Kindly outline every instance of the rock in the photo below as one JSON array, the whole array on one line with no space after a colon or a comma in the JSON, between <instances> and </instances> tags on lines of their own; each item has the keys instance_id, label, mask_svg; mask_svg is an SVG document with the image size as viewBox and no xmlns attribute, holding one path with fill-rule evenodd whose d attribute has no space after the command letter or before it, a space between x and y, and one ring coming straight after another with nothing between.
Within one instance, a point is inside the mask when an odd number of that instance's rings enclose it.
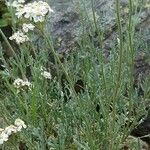
<instances>
[{"instance_id":1,"label":"rock","mask_svg":"<svg viewBox=\"0 0 150 150\"><path fill-rule=\"evenodd\" d=\"M149 150L149 147L146 143L139 139L132 136L128 136L123 145L121 149L122 150L138 150L136 149L143 150Z\"/></svg>"},{"instance_id":2,"label":"rock","mask_svg":"<svg viewBox=\"0 0 150 150\"><path fill-rule=\"evenodd\" d=\"M50 4L50 5L54 10L54 12L50 18L49 18L47 26L47 31L52 31L52 36L54 39L55 43L57 43L57 47L56 48L58 52L66 52L70 51L73 47L76 41L80 38L83 33L83 27L81 21L81 13L83 11L88 13L84 16L87 16L84 20L86 23L87 21L85 29L89 30L91 24L93 24L93 19L92 12L91 1L87 0L84 0L84 5L82 2L78 1L72 2L69 0L52 0ZM105 33L104 42L106 47L109 48L111 47L113 39L116 39L117 36L116 31L117 27L116 23L115 6L114 0L95 0L93 1L98 24L101 29ZM148 0L145 0L145 4L143 7L142 11L138 13L135 17L139 18L138 19L137 22L137 26L136 30L137 30L140 38L140 36L144 39L143 40L148 42L150 39L150 23L149 25L150 17L150 11L147 7L148 3ZM123 24L126 23L128 14L127 4L128 6L128 0L121 0L120 2L122 9L121 8L122 22ZM81 6L84 6L85 10L82 10ZM139 6L136 7L140 10Z\"/></svg>"},{"instance_id":3,"label":"rock","mask_svg":"<svg viewBox=\"0 0 150 150\"><path fill-rule=\"evenodd\" d=\"M150 119L148 116L146 119L135 128L131 131L131 135L135 137L139 137L139 138L147 143L150 148L150 136L149 138L150 130Z\"/></svg>"}]
</instances>

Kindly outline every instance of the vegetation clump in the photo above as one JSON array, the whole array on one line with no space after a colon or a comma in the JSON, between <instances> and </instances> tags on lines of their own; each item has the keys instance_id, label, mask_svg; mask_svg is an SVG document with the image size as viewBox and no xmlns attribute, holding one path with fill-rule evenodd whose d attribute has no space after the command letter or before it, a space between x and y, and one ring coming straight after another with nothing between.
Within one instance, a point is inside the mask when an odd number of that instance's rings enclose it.
<instances>
[{"instance_id":1,"label":"vegetation clump","mask_svg":"<svg viewBox=\"0 0 150 150\"><path fill-rule=\"evenodd\" d=\"M92 23L89 21L90 29L84 26L87 22L85 13L80 10L80 22L83 27L83 33L87 33L77 40L69 55L65 55L62 60L56 48L55 42L51 32L46 30L46 22L49 16L53 15L56 12L50 7L48 3L41 1L36 1L27 3L23 0L17 0L12 2L0 3L0 33L3 41L13 55L6 58L4 54L4 44L0 46L1 69L0 76L2 90L0 92L0 149L14 149L45 150L52 149L77 150L75 149L94 150L117 150L126 149L139 150L143 148L148 149L149 139L149 132L145 131L140 125L145 123L143 122L150 117L147 105L149 101L149 76L147 75L144 80L139 74L135 77L135 62L137 53L139 50L136 34L137 17L136 15L139 11L137 6L141 3L139 0L133 3L132 0L128 0L128 13L125 21L122 21L122 11L119 0L115 0L116 30L116 36L107 56L105 54L104 42L106 37L104 32L99 26L94 5L94 0L90 0L92 13L90 15ZM44 46L39 48L33 39L39 35L44 41ZM12 32L11 36L7 37L1 28L11 25ZM141 127L142 133L137 133L138 127ZM147 46L144 42L145 54ZM14 126L11 124L15 120ZM134 138L131 135L138 137ZM147 143L142 142L141 139Z\"/></svg>"}]
</instances>

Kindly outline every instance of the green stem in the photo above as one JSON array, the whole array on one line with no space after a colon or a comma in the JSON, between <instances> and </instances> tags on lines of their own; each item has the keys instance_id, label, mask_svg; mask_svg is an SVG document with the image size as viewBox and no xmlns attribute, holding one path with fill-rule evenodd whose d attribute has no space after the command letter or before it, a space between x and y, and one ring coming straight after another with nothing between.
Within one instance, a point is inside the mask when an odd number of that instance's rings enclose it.
<instances>
[{"instance_id":1,"label":"green stem","mask_svg":"<svg viewBox=\"0 0 150 150\"><path fill-rule=\"evenodd\" d=\"M11 51L17 62L20 67L20 70L24 79L26 78L25 73L24 75L23 69L16 54L12 47L7 38L1 29L0 28L0 33L2 37L8 46L8 47Z\"/></svg>"},{"instance_id":2,"label":"green stem","mask_svg":"<svg viewBox=\"0 0 150 150\"><path fill-rule=\"evenodd\" d=\"M133 1L129 0L129 5L130 9L128 10L130 10L129 17L129 22L128 31L129 41L129 45L128 49L129 47L129 52L131 53L131 57L130 72L130 85L129 100L129 120L131 116L132 111L131 113L132 106L132 102L131 99L132 101L133 86L134 79L133 78L134 63L134 49L133 45L132 32L132 2Z\"/></svg>"},{"instance_id":3,"label":"green stem","mask_svg":"<svg viewBox=\"0 0 150 150\"><path fill-rule=\"evenodd\" d=\"M116 86L114 90L114 94L112 98L113 105L112 106L113 109L112 114L113 119L112 126L112 132L116 131L115 130L116 113L116 106L115 106L119 90L121 82L121 78L122 66L123 48L123 41L122 28L120 12L120 0L115 0L116 4L116 14L117 20L118 30L120 42L119 45L119 61L118 68L117 81ZM110 147L111 150L113 149L113 144L115 143L111 142ZM112 139L113 139L114 133L112 133ZM115 140L111 140L113 141Z\"/></svg>"},{"instance_id":4,"label":"green stem","mask_svg":"<svg viewBox=\"0 0 150 150\"><path fill-rule=\"evenodd\" d=\"M0 28L0 33L2 37L8 46L11 51L13 55L13 56L17 57L15 52L9 42L7 38L1 29Z\"/></svg>"},{"instance_id":5,"label":"green stem","mask_svg":"<svg viewBox=\"0 0 150 150\"><path fill-rule=\"evenodd\" d=\"M94 23L96 31L98 34L98 38L100 47L100 51L98 52L99 54L97 56L99 55L101 57L98 57L99 61L100 63L101 61L101 69L103 82L104 86L106 99L108 99L107 96L108 94L106 81L104 69L104 61L103 50L102 52L103 48L103 34L99 27L98 27L96 19L94 4L94 0L91 0L92 6L92 10ZM108 130L108 124L107 124L108 122L109 114L107 110L109 110L108 106L106 110L107 111L103 111L105 123L106 124L105 127L106 133L105 131L106 135L107 137L109 133L107 132ZM105 110L105 108L101 106L102 110L104 108Z\"/></svg>"},{"instance_id":6,"label":"green stem","mask_svg":"<svg viewBox=\"0 0 150 150\"><path fill-rule=\"evenodd\" d=\"M2 62L3 60L4 66L6 66L8 70L9 66L5 58L4 57L1 46L0 48L0 55L2 58Z\"/></svg>"},{"instance_id":7,"label":"green stem","mask_svg":"<svg viewBox=\"0 0 150 150\"><path fill-rule=\"evenodd\" d=\"M129 117L128 115L129 120L127 124L127 126L124 132L123 138L123 140L125 136L129 134L126 133L130 132L131 127L130 123L131 124L130 120L132 116L132 105L133 107L132 99L133 87L134 79L133 75L134 67L134 51L133 42L132 31L133 27L132 22L133 24L132 17L132 10L133 12L132 4L132 0L129 0L129 16L128 31L128 39L129 43L128 50L129 54L131 57L129 61L130 61L130 76L129 74L130 80L129 95Z\"/></svg>"},{"instance_id":8,"label":"green stem","mask_svg":"<svg viewBox=\"0 0 150 150\"><path fill-rule=\"evenodd\" d=\"M76 93L74 89L74 86L70 77L68 74L68 73L64 67L62 63L63 62L61 62L59 57L55 51L55 50L52 43L51 42L47 36L46 33L43 32L44 36L45 36L49 46L50 47L53 54L56 60L60 66L66 77L70 85L72 94L74 94L74 97L76 97Z\"/></svg>"},{"instance_id":9,"label":"green stem","mask_svg":"<svg viewBox=\"0 0 150 150\"><path fill-rule=\"evenodd\" d=\"M91 0L92 4L92 10L94 22L95 28L98 34L98 38L100 46L101 51L103 48L103 38L102 31L98 28L95 14L94 4L93 0ZM105 76L104 71L104 67L103 62L104 64L104 59L102 53L103 52L99 52L100 54L100 58L102 62L101 65L102 65L101 70L102 68L102 75L105 88L107 94L107 88Z\"/></svg>"}]
</instances>

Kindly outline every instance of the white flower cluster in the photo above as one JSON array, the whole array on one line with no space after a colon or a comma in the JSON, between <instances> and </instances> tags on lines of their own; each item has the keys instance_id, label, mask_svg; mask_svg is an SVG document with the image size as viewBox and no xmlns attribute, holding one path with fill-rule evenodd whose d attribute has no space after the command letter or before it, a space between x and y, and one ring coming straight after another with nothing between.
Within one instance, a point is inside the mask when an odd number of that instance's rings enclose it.
<instances>
[{"instance_id":1,"label":"white flower cluster","mask_svg":"<svg viewBox=\"0 0 150 150\"><path fill-rule=\"evenodd\" d=\"M48 79L52 79L51 73L47 71L46 72L42 66L41 68L41 72L42 70L41 74L44 78Z\"/></svg>"},{"instance_id":2,"label":"white flower cluster","mask_svg":"<svg viewBox=\"0 0 150 150\"><path fill-rule=\"evenodd\" d=\"M17 9L16 16L19 18L24 16L24 17L34 21L35 23L38 22L43 22L45 19L46 14L48 14L48 12L53 12L53 11L50 7L46 2L40 1L38 2L34 1L33 3L29 3L25 5L23 6L25 7L19 8Z\"/></svg>"},{"instance_id":3,"label":"white flower cluster","mask_svg":"<svg viewBox=\"0 0 150 150\"><path fill-rule=\"evenodd\" d=\"M25 22L22 26L22 30L20 30L15 33L10 37L8 38L11 40L16 40L17 45L18 44L21 44L27 41L29 41L29 37L24 33L26 33L30 30L33 30L35 26L31 24L26 24Z\"/></svg>"},{"instance_id":4,"label":"white flower cluster","mask_svg":"<svg viewBox=\"0 0 150 150\"><path fill-rule=\"evenodd\" d=\"M34 21L35 23L39 22L43 22L45 20L45 16L50 12L54 12L53 11L48 4L48 3L41 1L35 2L37 1L35 1L31 3L24 4L25 2L25 0L16 0L11 3L9 2L6 3L8 7L12 7L15 8L16 13L15 14L17 17L22 19L23 18L29 19L30 21ZM15 40L17 44L21 44L29 40L28 36L26 34L29 30L33 30L35 26L31 24L28 24L24 23L22 27L22 30L20 30L13 34L9 39L11 40Z\"/></svg>"},{"instance_id":5,"label":"white flower cluster","mask_svg":"<svg viewBox=\"0 0 150 150\"><path fill-rule=\"evenodd\" d=\"M16 8L16 15L18 18L22 18L23 17L31 20L32 22L32 19L35 23L38 22L43 22L45 20L45 16L50 12L54 12L53 11L47 3L42 1L37 1L39 2L34 1L34 2L23 5L23 3L26 1L22 0L17 0L19 1L14 1L12 4L8 3L7 4L8 6L12 6L12 7Z\"/></svg>"},{"instance_id":6,"label":"white flower cluster","mask_svg":"<svg viewBox=\"0 0 150 150\"><path fill-rule=\"evenodd\" d=\"M52 79L50 72L44 71L40 74L45 78L48 79Z\"/></svg>"},{"instance_id":7,"label":"white flower cluster","mask_svg":"<svg viewBox=\"0 0 150 150\"><path fill-rule=\"evenodd\" d=\"M28 33L29 30L33 30L35 27L35 26L31 24L27 24L25 22L22 26L22 28L23 32Z\"/></svg>"},{"instance_id":8,"label":"white flower cluster","mask_svg":"<svg viewBox=\"0 0 150 150\"><path fill-rule=\"evenodd\" d=\"M16 1L16 0L11 3L12 2L6 2L7 6L11 7L18 8L23 6L23 3L25 3L25 0L20 0Z\"/></svg>"},{"instance_id":9,"label":"white flower cluster","mask_svg":"<svg viewBox=\"0 0 150 150\"><path fill-rule=\"evenodd\" d=\"M27 87L29 89L31 89L32 85L27 79L25 80L23 80L19 78L18 78L14 81L13 85L18 89L24 89L22 88Z\"/></svg>"},{"instance_id":10,"label":"white flower cluster","mask_svg":"<svg viewBox=\"0 0 150 150\"><path fill-rule=\"evenodd\" d=\"M17 120L16 118L14 125L11 125L7 127L4 129L0 128L0 145L4 143L4 142L8 140L9 136L13 133L17 133L17 132L21 131L22 128L26 128L27 127L24 122L23 120L22 122L22 120L18 118Z\"/></svg>"},{"instance_id":11,"label":"white flower cluster","mask_svg":"<svg viewBox=\"0 0 150 150\"><path fill-rule=\"evenodd\" d=\"M29 41L29 39L27 35L25 35L22 31L18 31L15 33L10 37L8 38L11 40L16 40L16 43L19 44L23 43L27 41Z\"/></svg>"}]
</instances>

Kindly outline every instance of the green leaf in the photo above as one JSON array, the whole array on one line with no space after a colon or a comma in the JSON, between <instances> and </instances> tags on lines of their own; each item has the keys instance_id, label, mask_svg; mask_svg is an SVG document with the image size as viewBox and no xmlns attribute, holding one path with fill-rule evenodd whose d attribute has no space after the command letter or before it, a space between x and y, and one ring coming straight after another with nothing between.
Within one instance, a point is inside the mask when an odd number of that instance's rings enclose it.
<instances>
[{"instance_id":1,"label":"green leaf","mask_svg":"<svg viewBox=\"0 0 150 150\"><path fill-rule=\"evenodd\" d=\"M9 25L7 20L1 19L0 20L0 28L3 27L8 26Z\"/></svg>"}]
</instances>

